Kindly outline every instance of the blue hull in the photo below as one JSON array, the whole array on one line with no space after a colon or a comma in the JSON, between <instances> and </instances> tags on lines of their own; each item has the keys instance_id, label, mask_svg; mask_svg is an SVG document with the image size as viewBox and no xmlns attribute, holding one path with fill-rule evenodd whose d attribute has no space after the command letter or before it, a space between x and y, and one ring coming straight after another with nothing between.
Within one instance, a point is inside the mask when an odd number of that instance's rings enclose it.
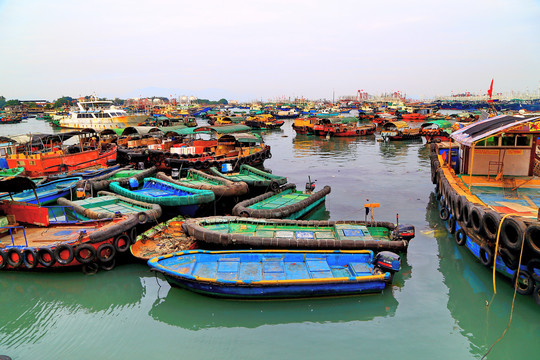
<instances>
[{"instance_id":1,"label":"blue hull","mask_svg":"<svg viewBox=\"0 0 540 360\"><path fill-rule=\"evenodd\" d=\"M263 299L345 295L381 292L392 277L389 272L383 273L373 265L373 252L368 250L347 251L250 250L222 251L191 250L154 258L148 261L149 266L163 274L171 285L207 295L232 298Z\"/></svg>"},{"instance_id":2,"label":"blue hull","mask_svg":"<svg viewBox=\"0 0 540 360\"><path fill-rule=\"evenodd\" d=\"M59 197L70 197L71 192L75 190L76 184L82 178L78 177L72 177L64 179L57 180L37 186L36 191L40 205L55 203ZM22 202L33 204L37 204L37 200L33 190L26 190L12 195L13 201ZM9 194L0 196L0 200L11 200Z\"/></svg>"}]
</instances>

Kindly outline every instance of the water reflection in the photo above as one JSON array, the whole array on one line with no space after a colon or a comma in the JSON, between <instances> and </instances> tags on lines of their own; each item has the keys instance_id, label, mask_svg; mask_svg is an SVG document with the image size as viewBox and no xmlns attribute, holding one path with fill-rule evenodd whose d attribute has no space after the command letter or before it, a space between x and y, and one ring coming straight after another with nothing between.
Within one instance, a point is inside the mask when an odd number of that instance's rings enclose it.
<instances>
[{"instance_id":1,"label":"water reflection","mask_svg":"<svg viewBox=\"0 0 540 360\"><path fill-rule=\"evenodd\" d=\"M359 147L369 144L374 145L374 136L358 137L334 137L330 139L323 137L308 135L297 134L293 139L293 147L295 151L295 155L299 157L305 157L315 155L322 157L335 156L353 158L357 157Z\"/></svg>"},{"instance_id":2,"label":"water reflection","mask_svg":"<svg viewBox=\"0 0 540 360\"><path fill-rule=\"evenodd\" d=\"M426 220L432 230L439 248L439 268L444 278L444 282L448 289L448 302L447 306L462 335L468 338L470 342L470 352L475 356L483 355L502 333L508 322L512 303L513 290L507 279L500 276L496 276L497 286L497 294L493 298L492 272L478 262L466 248L458 246L454 240L452 235L447 232L445 225L439 217L435 193L431 193L426 212ZM504 340L498 343L490 355L490 359L503 359L525 357L530 356L530 348L517 345L522 342L524 334L530 335L534 338L540 337L540 331L536 322L530 320L538 317L538 307L530 296L521 296L517 294L515 306L519 311L514 312L512 325Z\"/></svg>"}]
</instances>

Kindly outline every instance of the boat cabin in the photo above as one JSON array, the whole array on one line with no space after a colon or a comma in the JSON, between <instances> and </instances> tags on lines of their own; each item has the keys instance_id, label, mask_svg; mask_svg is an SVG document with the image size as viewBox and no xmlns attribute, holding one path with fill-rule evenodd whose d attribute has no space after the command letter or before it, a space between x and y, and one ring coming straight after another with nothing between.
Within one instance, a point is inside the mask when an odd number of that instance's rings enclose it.
<instances>
[{"instance_id":1,"label":"boat cabin","mask_svg":"<svg viewBox=\"0 0 540 360\"><path fill-rule=\"evenodd\" d=\"M458 161L454 169L461 174L495 176L533 176L538 150L540 134L540 116L502 115L476 122L451 134L451 138L457 145L449 145L450 151L454 153L452 161Z\"/></svg>"}]
</instances>

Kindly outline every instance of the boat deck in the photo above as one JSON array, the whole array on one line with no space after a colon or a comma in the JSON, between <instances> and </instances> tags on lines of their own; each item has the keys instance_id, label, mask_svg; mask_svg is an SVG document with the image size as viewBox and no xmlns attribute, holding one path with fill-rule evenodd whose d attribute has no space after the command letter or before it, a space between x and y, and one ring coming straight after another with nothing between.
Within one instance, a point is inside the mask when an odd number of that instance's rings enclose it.
<instances>
[{"instance_id":1,"label":"boat deck","mask_svg":"<svg viewBox=\"0 0 540 360\"><path fill-rule=\"evenodd\" d=\"M374 240L389 241L389 236L388 229L380 227L371 227L368 229L365 225L342 224L337 224L331 227L309 227L279 226L267 224L220 223L222 224L209 225L203 226L208 230L227 234L230 233L238 233L243 235L270 238L284 238L307 239L320 240L324 239L329 240L348 240L359 241Z\"/></svg>"},{"instance_id":2,"label":"boat deck","mask_svg":"<svg viewBox=\"0 0 540 360\"><path fill-rule=\"evenodd\" d=\"M269 253L263 255L259 254L228 256L196 256L174 257L161 260L160 264L180 274L206 279L253 281L299 280L316 279L345 278L369 276L373 275L373 269L369 264L370 254L360 254L336 261L337 256L333 257L325 254L297 254Z\"/></svg>"},{"instance_id":3,"label":"boat deck","mask_svg":"<svg viewBox=\"0 0 540 360\"><path fill-rule=\"evenodd\" d=\"M123 201L113 196L100 196L98 197L90 198L80 201L74 202L87 209L91 209L97 212L108 212L125 214L130 213L136 213L148 210L148 207L144 207L134 204Z\"/></svg>"},{"instance_id":4,"label":"boat deck","mask_svg":"<svg viewBox=\"0 0 540 360\"><path fill-rule=\"evenodd\" d=\"M280 208L286 206L295 204L305 199L309 198L312 194L305 194L299 191L290 193L288 192L279 193L266 199L252 205L248 207L254 209L275 209Z\"/></svg>"},{"instance_id":5,"label":"boat deck","mask_svg":"<svg viewBox=\"0 0 540 360\"><path fill-rule=\"evenodd\" d=\"M486 205L503 214L516 214L527 217L537 217L540 205L540 178L536 177L504 177L498 180L494 177L480 176L458 175L457 177L462 181L457 183L464 189L468 189L470 184L471 194L475 196Z\"/></svg>"},{"instance_id":6,"label":"boat deck","mask_svg":"<svg viewBox=\"0 0 540 360\"><path fill-rule=\"evenodd\" d=\"M95 224L88 224L87 226L83 225L62 225L45 228L41 227L33 227L13 226L0 228L0 247L11 246L30 246L34 247L51 245L55 243L75 241L81 236L81 232L88 234L100 230Z\"/></svg>"}]
</instances>

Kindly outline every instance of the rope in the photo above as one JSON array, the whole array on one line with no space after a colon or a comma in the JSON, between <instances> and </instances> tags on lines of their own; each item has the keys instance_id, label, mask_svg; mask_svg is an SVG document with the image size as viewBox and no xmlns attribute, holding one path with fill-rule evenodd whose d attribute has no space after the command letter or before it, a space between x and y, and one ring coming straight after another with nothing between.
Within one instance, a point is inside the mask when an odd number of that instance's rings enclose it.
<instances>
[{"instance_id":1,"label":"rope","mask_svg":"<svg viewBox=\"0 0 540 360\"><path fill-rule=\"evenodd\" d=\"M512 321L516 295L517 291L517 287L519 279L519 275L522 259L523 251L525 240L525 233L523 236L518 264L518 266L516 270L517 272L516 278L514 284L514 290L509 320L507 325L500 337L492 344L486 353L482 356L481 360L485 359L486 357L497 343L505 336L509 328ZM500 234L500 229L505 218L512 214L506 214L503 218L499 227L499 232ZM494 257L494 266L493 264L494 269L493 273L495 274L495 254ZM495 276L494 279L494 288L495 290ZM498 239L499 235L497 238L497 245L498 243ZM496 295L494 294L493 298Z\"/></svg>"}]
</instances>

